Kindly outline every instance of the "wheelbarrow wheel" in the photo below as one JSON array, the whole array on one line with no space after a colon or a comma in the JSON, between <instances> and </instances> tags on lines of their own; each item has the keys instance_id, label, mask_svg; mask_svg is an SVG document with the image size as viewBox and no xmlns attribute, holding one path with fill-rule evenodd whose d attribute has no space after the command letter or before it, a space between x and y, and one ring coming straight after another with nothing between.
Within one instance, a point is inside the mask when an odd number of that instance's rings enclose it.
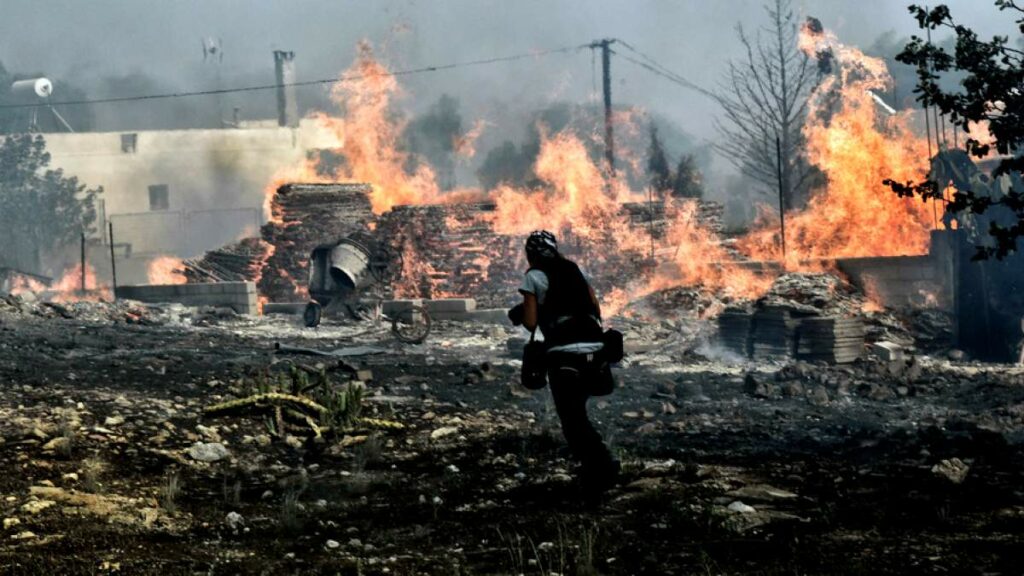
<instances>
[{"instance_id":1,"label":"wheelbarrow wheel","mask_svg":"<svg viewBox=\"0 0 1024 576\"><path fill-rule=\"evenodd\" d=\"M430 332L431 328L431 319L425 308L414 306L395 313L392 319L392 333L399 341L408 344L416 344L421 343L426 339Z\"/></svg>"},{"instance_id":2,"label":"wheelbarrow wheel","mask_svg":"<svg viewBox=\"0 0 1024 576\"><path fill-rule=\"evenodd\" d=\"M314 302L309 302L305 308L303 315L303 319L306 327L310 327L311 328L316 327L320 324L322 316L322 307L318 302L312 301Z\"/></svg>"}]
</instances>

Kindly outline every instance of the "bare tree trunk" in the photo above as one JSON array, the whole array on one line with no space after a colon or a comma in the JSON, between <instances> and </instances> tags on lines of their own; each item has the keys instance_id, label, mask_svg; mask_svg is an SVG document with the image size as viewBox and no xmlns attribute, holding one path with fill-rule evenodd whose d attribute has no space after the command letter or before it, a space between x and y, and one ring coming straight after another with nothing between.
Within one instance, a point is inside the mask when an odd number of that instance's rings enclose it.
<instances>
[{"instance_id":1,"label":"bare tree trunk","mask_svg":"<svg viewBox=\"0 0 1024 576\"><path fill-rule=\"evenodd\" d=\"M714 146L745 175L763 186L765 191L773 190L781 183L788 208L801 206L806 200L810 178L813 171L804 158L804 139L801 131L806 114L808 97L815 84L811 59L798 48L798 24L789 0L771 0L765 7L769 23L751 38L741 27L737 26L737 33L746 55L741 59L731 62L716 96L724 113L717 123L721 141ZM783 158L781 173L776 161L775 140L780 140Z\"/></svg>"}]
</instances>

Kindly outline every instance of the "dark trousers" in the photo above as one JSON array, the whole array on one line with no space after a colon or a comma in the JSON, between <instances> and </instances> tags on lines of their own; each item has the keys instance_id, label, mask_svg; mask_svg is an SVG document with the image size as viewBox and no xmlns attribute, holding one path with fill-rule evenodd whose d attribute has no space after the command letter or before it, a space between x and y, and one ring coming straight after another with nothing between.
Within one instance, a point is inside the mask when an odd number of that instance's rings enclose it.
<instances>
[{"instance_id":1,"label":"dark trousers","mask_svg":"<svg viewBox=\"0 0 1024 576\"><path fill-rule=\"evenodd\" d=\"M615 462L600 435L594 428L589 419L586 405L590 395L592 372L592 362L588 363L586 355L552 353L548 359L548 377L557 413L560 418L563 434L574 457L582 464L584 476L602 476L612 472Z\"/></svg>"}]
</instances>

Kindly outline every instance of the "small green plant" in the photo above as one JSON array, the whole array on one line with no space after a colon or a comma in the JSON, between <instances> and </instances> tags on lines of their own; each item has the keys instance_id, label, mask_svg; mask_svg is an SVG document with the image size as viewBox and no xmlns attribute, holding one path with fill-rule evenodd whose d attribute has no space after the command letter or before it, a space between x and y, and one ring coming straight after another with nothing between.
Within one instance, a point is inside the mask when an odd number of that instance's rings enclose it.
<instances>
[{"instance_id":1,"label":"small green plant","mask_svg":"<svg viewBox=\"0 0 1024 576\"><path fill-rule=\"evenodd\" d=\"M722 572L718 565L710 555L706 551L702 549L700 553L699 561L704 574L711 576L722 573Z\"/></svg>"},{"instance_id":2,"label":"small green plant","mask_svg":"<svg viewBox=\"0 0 1024 576\"><path fill-rule=\"evenodd\" d=\"M351 428L358 420L361 414L364 391L364 386L349 384L342 388L328 387L321 387L317 389L318 393L312 398L328 410L321 415L321 426L329 426L333 430L342 430Z\"/></svg>"},{"instance_id":3,"label":"small green plant","mask_svg":"<svg viewBox=\"0 0 1024 576\"><path fill-rule=\"evenodd\" d=\"M57 427L58 437L64 441L58 443L57 450L58 454L65 458L70 458L72 454L75 441L75 427L76 421L66 412L61 412Z\"/></svg>"},{"instance_id":4,"label":"small green plant","mask_svg":"<svg viewBox=\"0 0 1024 576\"><path fill-rule=\"evenodd\" d=\"M580 528L580 540L575 572L577 576L596 576L598 573L595 566L595 544L597 537L597 526L592 524L592 525Z\"/></svg>"},{"instance_id":5,"label":"small green plant","mask_svg":"<svg viewBox=\"0 0 1024 576\"><path fill-rule=\"evenodd\" d=\"M304 523L302 516L303 507L300 500L302 489L291 489L286 492L282 501L280 516L280 525L284 528L290 530L296 530L301 529Z\"/></svg>"},{"instance_id":6,"label":"small green plant","mask_svg":"<svg viewBox=\"0 0 1024 576\"><path fill-rule=\"evenodd\" d=\"M378 434L371 434L366 439L356 450L353 462L353 471L358 472L364 471L366 467L380 461L383 450L383 444Z\"/></svg>"},{"instance_id":7,"label":"small green plant","mask_svg":"<svg viewBox=\"0 0 1024 576\"><path fill-rule=\"evenodd\" d=\"M233 505L237 506L241 501L241 492L242 484L240 480L236 478L232 481L226 473L222 480L222 493L225 503L229 505Z\"/></svg>"},{"instance_id":8,"label":"small green plant","mask_svg":"<svg viewBox=\"0 0 1024 576\"><path fill-rule=\"evenodd\" d=\"M106 463L97 457L85 458L81 463L81 487L86 491L91 493L98 494L103 492L103 485L101 481L102 475L106 468Z\"/></svg>"},{"instance_id":9,"label":"small green plant","mask_svg":"<svg viewBox=\"0 0 1024 576\"><path fill-rule=\"evenodd\" d=\"M317 438L324 434L335 436L353 428L360 418L364 393L362 384L349 383L342 386L333 382L324 368L317 370L291 364L287 369L273 372L268 368L258 370L251 377L238 380L231 390L240 398L205 407L204 414L213 415L229 412L253 411L261 418L269 434L275 437L282 437L296 430L303 430Z\"/></svg>"},{"instance_id":10,"label":"small green plant","mask_svg":"<svg viewBox=\"0 0 1024 576\"><path fill-rule=\"evenodd\" d=\"M500 528L496 528L500 540L507 550L509 557L509 573L514 574L521 575L526 573L527 563L525 558L523 542L523 537L515 532L507 536L502 532Z\"/></svg>"}]
</instances>

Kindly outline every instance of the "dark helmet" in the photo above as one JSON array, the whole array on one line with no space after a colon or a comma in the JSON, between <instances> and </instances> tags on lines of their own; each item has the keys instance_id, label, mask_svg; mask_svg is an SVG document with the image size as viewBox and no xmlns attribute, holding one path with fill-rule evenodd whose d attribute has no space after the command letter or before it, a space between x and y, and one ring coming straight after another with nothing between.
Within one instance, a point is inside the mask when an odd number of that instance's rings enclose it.
<instances>
[{"instance_id":1,"label":"dark helmet","mask_svg":"<svg viewBox=\"0 0 1024 576\"><path fill-rule=\"evenodd\" d=\"M527 239L525 247L527 254L535 257L546 258L555 258L558 254L557 241L553 234L544 230L539 230L531 233Z\"/></svg>"}]
</instances>

